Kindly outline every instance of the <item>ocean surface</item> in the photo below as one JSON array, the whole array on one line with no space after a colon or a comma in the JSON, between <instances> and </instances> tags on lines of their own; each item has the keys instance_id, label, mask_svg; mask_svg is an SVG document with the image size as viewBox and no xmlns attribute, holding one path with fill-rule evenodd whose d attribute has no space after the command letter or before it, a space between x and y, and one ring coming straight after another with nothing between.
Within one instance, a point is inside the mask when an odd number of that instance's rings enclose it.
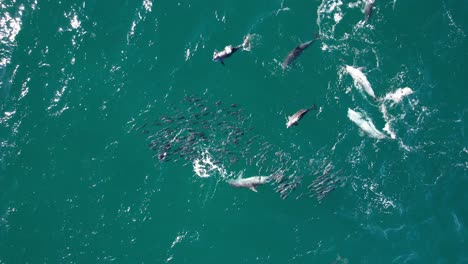
<instances>
[{"instance_id":1,"label":"ocean surface","mask_svg":"<svg viewBox=\"0 0 468 264\"><path fill-rule=\"evenodd\" d=\"M365 23L364 0L246 1L130 0L0 0L0 263L7 263L439 263L468 263L468 67L468 0L375 0L369 20ZM257 176L270 176L268 183L256 187L258 192L231 186L228 181ZM241 44L245 35L251 44L220 63L212 61L213 51ZM319 37L285 70L280 66L291 49L315 37ZM287 117L302 109L310 109L297 125L286 129ZM366 78L377 98L373 99L364 88Z\"/></svg>"}]
</instances>

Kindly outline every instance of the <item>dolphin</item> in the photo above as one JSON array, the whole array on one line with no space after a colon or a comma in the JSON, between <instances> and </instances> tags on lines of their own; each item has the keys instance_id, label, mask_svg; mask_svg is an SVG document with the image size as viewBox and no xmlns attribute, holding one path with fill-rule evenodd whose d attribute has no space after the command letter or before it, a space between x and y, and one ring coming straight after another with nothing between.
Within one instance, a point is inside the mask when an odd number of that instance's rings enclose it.
<instances>
[{"instance_id":1,"label":"dolphin","mask_svg":"<svg viewBox=\"0 0 468 264\"><path fill-rule=\"evenodd\" d=\"M375 101L376 97L372 88L366 76L362 73L361 68L355 68L351 66L347 65L346 66L346 71L350 74L354 81L357 85L365 90L369 96L371 96Z\"/></svg>"},{"instance_id":2,"label":"dolphin","mask_svg":"<svg viewBox=\"0 0 468 264\"><path fill-rule=\"evenodd\" d=\"M313 40L308 41L304 43L302 43L293 49L287 56L284 60L282 64L282 69L284 70L299 56L300 56L303 51L312 44L319 38L318 34L317 33Z\"/></svg>"},{"instance_id":3,"label":"dolphin","mask_svg":"<svg viewBox=\"0 0 468 264\"><path fill-rule=\"evenodd\" d=\"M252 191L257 192L256 186L265 184L271 180L273 175L269 175L271 176L255 176L247 178L242 178L240 175L238 179L230 180L228 180L227 183L234 187L239 188L248 188Z\"/></svg>"},{"instance_id":4,"label":"dolphin","mask_svg":"<svg viewBox=\"0 0 468 264\"><path fill-rule=\"evenodd\" d=\"M373 9L373 5L375 0L366 0L365 3L364 14L365 12L365 21L366 23L372 14Z\"/></svg>"},{"instance_id":5,"label":"dolphin","mask_svg":"<svg viewBox=\"0 0 468 264\"><path fill-rule=\"evenodd\" d=\"M351 109L348 108L348 112L347 115L349 119L357 125L366 133L371 137L379 139L387 138L386 137L383 133L376 129L376 128L370 119L366 118L363 117L361 113L356 112Z\"/></svg>"},{"instance_id":6,"label":"dolphin","mask_svg":"<svg viewBox=\"0 0 468 264\"><path fill-rule=\"evenodd\" d=\"M237 51L241 49L248 49L250 45L250 39L249 35L245 35L243 43L235 47L231 45L226 46L223 50L219 52L215 50L213 56L213 61L219 61L224 67L224 59L228 58L229 57Z\"/></svg>"},{"instance_id":7,"label":"dolphin","mask_svg":"<svg viewBox=\"0 0 468 264\"><path fill-rule=\"evenodd\" d=\"M305 109L301 109L298 111L293 115L288 117L286 125L287 129L288 128L292 126L297 125L299 121L311 108L307 108ZM312 109L316 109L317 108L315 104L314 105L312 108Z\"/></svg>"}]
</instances>

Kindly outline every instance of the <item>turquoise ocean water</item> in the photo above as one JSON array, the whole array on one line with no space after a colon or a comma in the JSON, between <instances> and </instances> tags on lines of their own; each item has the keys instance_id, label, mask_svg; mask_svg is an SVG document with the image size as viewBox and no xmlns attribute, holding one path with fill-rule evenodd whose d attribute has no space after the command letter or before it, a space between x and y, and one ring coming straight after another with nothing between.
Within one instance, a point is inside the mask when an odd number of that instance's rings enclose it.
<instances>
[{"instance_id":1,"label":"turquoise ocean water","mask_svg":"<svg viewBox=\"0 0 468 264\"><path fill-rule=\"evenodd\" d=\"M468 263L468 136L468 72L464 64L468 59L468 0L419 1L397 0L376 0L369 23L364 23L364 1L324 0L290 1L225 1L87 0L83 1L1 0L0 5L0 263L390 263ZM222 65L211 60L214 50L241 43L244 36L250 35L251 49L237 52ZM228 185L227 180L258 175L275 175L275 179L253 191ZM372 86L378 100L367 95L346 71L345 65L360 67ZM313 38L317 32L320 37L284 72L280 64L294 47ZM286 117L314 104L318 106L303 117L298 126L285 129ZM398 89L408 87L414 92L396 101L389 99ZM361 128L348 117L348 108L361 114ZM377 131L364 131L373 125ZM386 138L375 139L376 132Z\"/></svg>"}]
</instances>

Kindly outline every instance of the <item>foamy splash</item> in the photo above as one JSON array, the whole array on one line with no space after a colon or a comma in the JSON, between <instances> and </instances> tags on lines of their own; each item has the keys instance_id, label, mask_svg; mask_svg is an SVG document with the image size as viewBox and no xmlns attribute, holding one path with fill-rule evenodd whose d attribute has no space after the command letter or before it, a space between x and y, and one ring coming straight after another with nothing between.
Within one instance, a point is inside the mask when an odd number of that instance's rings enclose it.
<instances>
[{"instance_id":1,"label":"foamy splash","mask_svg":"<svg viewBox=\"0 0 468 264\"><path fill-rule=\"evenodd\" d=\"M216 165L214 161L212 156L206 148L202 153L201 152L200 158L195 159L193 162L193 169L196 175L202 178L205 178L213 176L214 174L218 174L222 176L221 177L225 178L228 174L226 170L222 165L220 166Z\"/></svg>"},{"instance_id":2,"label":"foamy splash","mask_svg":"<svg viewBox=\"0 0 468 264\"><path fill-rule=\"evenodd\" d=\"M75 14L70 21L70 24L73 29L76 29L80 27L81 25L81 21L78 20L78 16Z\"/></svg>"},{"instance_id":3,"label":"foamy splash","mask_svg":"<svg viewBox=\"0 0 468 264\"><path fill-rule=\"evenodd\" d=\"M127 44L130 44L135 35L136 28L140 23L140 22L145 20L146 16L144 16L148 13L152 12L153 1L149 0L143 0L141 7L135 14L135 18L132 22L130 28L130 29L127 33ZM156 21L156 26L157 24L157 19Z\"/></svg>"},{"instance_id":4,"label":"foamy splash","mask_svg":"<svg viewBox=\"0 0 468 264\"><path fill-rule=\"evenodd\" d=\"M398 103L401 102L404 97L413 93L412 89L408 87L404 87L406 88L398 88L395 92L386 94L386 95L384 98L384 100L390 100L394 102L394 103Z\"/></svg>"},{"instance_id":5,"label":"foamy splash","mask_svg":"<svg viewBox=\"0 0 468 264\"><path fill-rule=\"evenodd\" d=\"M1 124L8 121L9 119L13 117L16 112L16 110L9 112L4 112L4 117L0 117L0 124Z\"/></svg>"},{"instance_id":6,"label":"foamy splash","mask_svg":"<svg viewBox=\"0 0 468 264\"><path fill-rule=\"evenodd\" d=\"M396 135L391 126L392 123L395 119L395 117L391 117L388 113L386 105L385 106L386 101L392 101L391 105L389 106L392 106L402 101L404 97L413 93L412 89L408 87L404 87L406 88L398 88L395 92L386 94L383 101L380 106L380 110L386 123L383 129L384 131L388 133L391 138L394 139L396 138Z\"/></svg>"},{"instance_id":7,"label":"foamy splash","mask_svg":"<svg viewBox=\"0 0 468 264\"><path fill-rule=\"evenodd\" d=\"M0 49L4 54L0 60L0 67L5 66L10 63L11 57L11 50L4 50L5 47L11 47L15 46L15 41L16 37L21 29L22 22L21 20L23 13L24 9L25 9L23 5L20 5L15 15L6 11L0 17L0 44L4 47ZM8 6L2 5L2 9L8 8L6 7Z\"/></svg>"},{"instance_id":8,"label":"foamy splash","mask_svg":"<svg viewBox=\"0 0 468 264\"><path fill-rule=\"evenodd\" d=\"M144 0L143 3L143 5L146 11L151 12L152 10L152 2L149 0Z\"/></svg>"},{"instance_id":9,"label":"foamy splash","mask_svg":"<svg viewBox=\"0 0 468 264\"><path fill-rule=\"evenodd\" d=\"M336 25L338 25L342 19L344 15L341 7L344 3L340 0L323 0L317 10L317 24L321 36L333 37Z\"/></svg>"},{"instance_id":10,"label":"foamy splash","mask_svg":"<svg viewBox=\"0 0 468 264\"><path fill-rule=\"evenodd\" d=\"M391 127L391 123L393 119L390 119L386 108L385 104L381 104L380 108L381 112L383 115L383 117L386 122L385 127L384 125L383 131L384 131L388 133L392 139L394 139L396 138L396 134L395 133L392 129Z\"/></svg>"}]
</instances>

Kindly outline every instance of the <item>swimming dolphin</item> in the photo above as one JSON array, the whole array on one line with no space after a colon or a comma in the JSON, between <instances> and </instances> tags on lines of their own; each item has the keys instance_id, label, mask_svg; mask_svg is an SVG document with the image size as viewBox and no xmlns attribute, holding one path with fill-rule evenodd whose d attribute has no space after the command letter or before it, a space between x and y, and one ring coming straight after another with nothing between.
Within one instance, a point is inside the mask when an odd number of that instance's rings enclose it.
<instances>
[{"instance_id":1,"label":"swimming dolphin","mask_svg":"<svg viewBox=\"0 0 468 264\"><path fill-rule=\"evenodd\" d=\"M373 5L375 0L366 0L365 3L364 14L365 12L365 21L366 23L372 14L373 9Z\"/></svg>"},{"instance_id":2,"label":"swimming dolphin","mask_svg":"<svg viewBox=\"0 0 468 264\"><path fill-rule=\"evenodd\" d=\"M213 61L219 61L224 67L224 59L228 58L229 57L237 51L241 49L246 49L248 48L250 44L249 39L249 35L246 35L242 44L239 45L234 47L231 45L226 46L223 50L218 52L218 51L215 50L213 56Z\"/></svg>"},{"instance_id":3,"label":"swimming dolphin","mask_svg":"<svg viewBox=\"0 0 468 264\"><path fill-rule=\"evenodd\" d=\"M294 125L297 125L299 121L310 109L311 108L306 108L308 109L302 109L298 111L293 115L288 117L286 125L287 129L288 128ZM315 104L314 103L313 109L315 109L317 108Z\"/></svg>"},{"instance_id":4,"label":"swimming dolphin","mask_svg":"<svg viewBox=\"0 0 468 264\"><path fill-rule=\"evenodd\" d=\"M248 188L253 191L257 192L256 186L265 184L271 180L273 175L269 175L271 176L255 176L247 178L244 178L240 177L237 179L232 180L228 180L227 183L234 187L239 188Z\"/></svg>"},{"instance_id":5,"label":"swimming dolphin","mask_svg":"<svg viewBox=\"0 0 468 264\"><path fill-rule=\"evenodd\" d=\"M302 43L293 49L287 56L284 60L282 64L282 68L283 70L287 68L297 57L301 55L301 54L306 48L312 44L319 38L318 34L317 33L313 40L308 41L304 43Z\"/></svg>"},{"instance_id":6,"label":"swimming dolphin","mask_svg":"<svg viewBox=\"0 0 468 264\"><path fill-rule=\"evenodd\" d=\"M362 73L361 68L353 68L352 66L346 65L346 71L350 74L354 81L357 85L365 90L369 96L371 96L375 101L376 97L372 88L366 76Z\"/></svg>"},{"instance_id":7,"label":"swimming dolphin","mask_svg":"<svg viewBox=\"0 0 468 264\"><path fill-rule=\"evenodd\" d=\"M381 139L386 138L386 137L383 133L376 129L376 128L371 120L367 118L364 118L363 115L351 109L348 109L348 111L347 115L349 119L361 128L361 130L368 134L369 136L374 138Z\"/></svg>"}]
</instances>

